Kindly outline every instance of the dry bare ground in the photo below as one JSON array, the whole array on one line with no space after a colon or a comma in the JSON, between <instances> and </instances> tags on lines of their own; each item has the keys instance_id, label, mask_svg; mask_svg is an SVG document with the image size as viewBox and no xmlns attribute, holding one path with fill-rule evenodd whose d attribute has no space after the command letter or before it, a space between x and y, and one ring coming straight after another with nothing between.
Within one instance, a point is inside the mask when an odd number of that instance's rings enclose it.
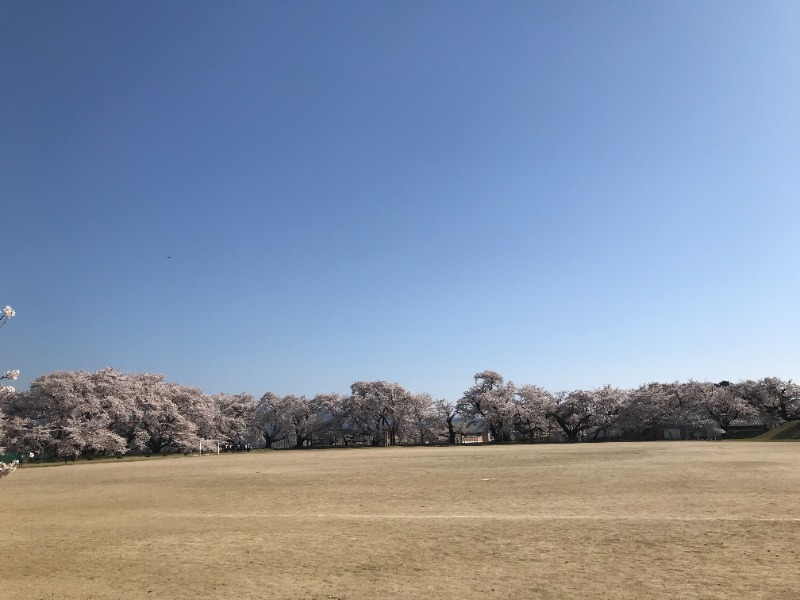
<instances>
[{"instance_id":1,"label":"dry bare ground","mask_svg":"<svg viewBox=\"0 0 800 600\"><path fill-rule=\"evenodd\" d=\"M327 599L424 598L795 599L800 597L800 445L760 443L669 443L331 450L172 458L21 469L0 484L3 525L0 535L0 599Z\"/></svg>"}]
</instances>

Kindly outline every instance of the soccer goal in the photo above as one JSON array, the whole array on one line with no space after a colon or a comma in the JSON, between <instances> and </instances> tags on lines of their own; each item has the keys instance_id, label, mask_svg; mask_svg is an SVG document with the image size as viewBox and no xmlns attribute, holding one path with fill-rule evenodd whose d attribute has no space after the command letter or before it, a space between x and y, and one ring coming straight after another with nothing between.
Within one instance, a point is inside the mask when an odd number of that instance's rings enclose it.
<instances>
[{"instance_id":1,"label":"soccer goal","mask_svg":"<svg viewBox=\"0 0 800 600\"><path fill-rule=\"evenodd\" d=\"M219 439L201 439L199 442L199 447L200 455L207 454L220 454L220 447L221 443Z\"/></svg>"}]
</instances>

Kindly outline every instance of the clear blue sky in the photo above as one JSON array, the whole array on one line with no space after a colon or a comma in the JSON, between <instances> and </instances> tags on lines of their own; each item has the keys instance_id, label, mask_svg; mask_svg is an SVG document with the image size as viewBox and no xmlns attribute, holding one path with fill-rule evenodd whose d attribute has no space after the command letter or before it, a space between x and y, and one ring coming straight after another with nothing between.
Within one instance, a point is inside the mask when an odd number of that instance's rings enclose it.
<instances>
[{"instance_id":1,"label":"clear blue sky","mask_svg":"<svg viewBox=\"0 0 800 600\"><path fill-rule=\"evenodd\" d=\"M556 390L689 379L798 378L800 327L800 3L793 1L366 2L5 1L0 6L0 195L2 208L0 305L11 304L19 314L0 331L0 370L20 368L19 389L51 370L114 368L158 373L209 392L346 393L352 381L384 379L455 401L480 369L497 370L508 379Z\"/></svg>"}]
</instances>

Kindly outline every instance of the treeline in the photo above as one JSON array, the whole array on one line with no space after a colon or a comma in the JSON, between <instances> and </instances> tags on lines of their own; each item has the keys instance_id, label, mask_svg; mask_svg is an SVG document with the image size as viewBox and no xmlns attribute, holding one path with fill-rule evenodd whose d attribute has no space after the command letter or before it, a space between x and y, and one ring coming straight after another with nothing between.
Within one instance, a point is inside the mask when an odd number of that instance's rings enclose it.
<instances>
[{"instance_id":1,"label":"treeline","mask_svg":"<svg viewBox=\"0 0 800 600\"><path fill-rule=\"evenodd\" d=\"M349 394L319 394L312 397L266 393L258 400L247 394L205 394L200 389L166 381L162 374L124 373L108 368L95 372L55 372L36 379L25 393L6 389L0 398L0 446L11 452L49 457L74 458L85 456L187 452L196 450L205 439L264 447L297 447L456 443L469 439L504 442L660 439L665 428L678 427L690 437L714 437L724 433L736 420L758 420L769 427L800 418L800 388L794 383L776 378L718 383L695 382L649 383L634 389L603 388L552 393L534 385L515 385L491 370L475 374L474 383L456 403L434 399L427 393L415 394L394 383L379 381L353 383Z\"/></svg>"}]
</instances>

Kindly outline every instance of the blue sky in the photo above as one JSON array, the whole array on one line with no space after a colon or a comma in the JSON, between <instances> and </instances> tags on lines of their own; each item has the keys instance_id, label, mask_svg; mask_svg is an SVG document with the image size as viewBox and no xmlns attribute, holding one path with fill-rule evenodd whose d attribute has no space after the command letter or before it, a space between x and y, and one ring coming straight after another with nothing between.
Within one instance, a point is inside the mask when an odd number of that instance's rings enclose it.
<instances>
[{"instance_id":1,"label":"blue sky","mask_svg":"<svg viewBox=\"0 0 800 600\"><path fill-rule=\"evenodd\" d=\"M13 305L18 314L0 333L0 369L21 369L17 388L50 371L114 368L164 373L168 379L214 392L345 393L354 380L386 380L456 401L478 370L493 369L517 383L534 383L553 390L689 379L798 378L800 213L800 11L798 2L403 2L30 2L18 0L0 4L0 191L4 220L0 241L3 273L0 303Z\"/></svg>"}]
</instances>

